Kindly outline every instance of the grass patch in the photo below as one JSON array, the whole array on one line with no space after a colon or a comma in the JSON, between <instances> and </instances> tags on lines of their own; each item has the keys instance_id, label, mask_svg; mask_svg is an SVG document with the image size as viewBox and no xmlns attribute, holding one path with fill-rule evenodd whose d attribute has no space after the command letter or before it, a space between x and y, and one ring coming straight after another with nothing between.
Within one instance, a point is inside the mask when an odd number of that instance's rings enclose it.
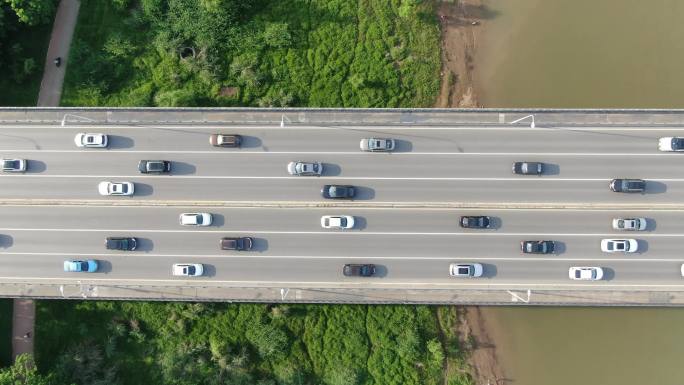
<instances>
[{"instance_id":1,"label":"grass patch","mask_svg":"<svg viewBox=\"0 0 684 385\"><path fill-rule=\"evenodd\" d=\"M12 334L13 299L0 299L0 366L7 366L11 364L12 344L11 338Z\"/></svg>"},{"instance_id":2,"label":"grass patch","mask_svg":"<svg viewBox=\"0 0 684 385\"><path fill-rule=\"evenodd\" d=\"M42 373L55 375L61 382L78 384L102 381L112 385L155 384L213 384L218 383L271 385L282 384L370 385L374 384L435 385L444 384L445 355L448 351L439 339L439 322L433 308L425 306L305 305L273 305L253 304L78 301L42 301L37 302L36 361Z\"/></svg>"},{"instance_id":3,"label":"grass patch","mask_svg":"<svg viewBox=\"0 0 684 385\"><path fill-rule=\"evenodd\" d=\"M180 0L130 2L124 7L117 6L120 2L83 0L61 103L71 106L238 106L383 107L430 107L438 93L440 64L439 31L434 15L434 2L382 0L256 0L251 2L222 0L218 9L210 7L211 2Z\"/></svg>"},{"instance_id":4,"label":"grass patch","mask_svg":"<svg viewBox=\"0 0 684 385\"><path fill-rule=\"evenodd\" d=\"M2 51L5 56L4 75L0 77L0 106L37 106L38 97L44 66L52 25L42 25L31 27L24 25L19 25L18 30L9 32L5 40L7 45ZM23 73L26 59L33 63L31 72L23 76L17 76L12 73ZM17 50L11 46L21 47Z\"/></svg>"}]
</instances>

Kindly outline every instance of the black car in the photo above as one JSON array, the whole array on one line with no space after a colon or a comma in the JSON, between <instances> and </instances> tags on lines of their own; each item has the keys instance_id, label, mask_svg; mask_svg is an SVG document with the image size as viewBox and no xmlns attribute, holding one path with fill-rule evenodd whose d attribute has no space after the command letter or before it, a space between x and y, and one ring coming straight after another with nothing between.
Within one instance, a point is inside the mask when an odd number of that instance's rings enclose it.
<instances>
[{"instance_id":1,"label":"black car","mask_svg":"<svg viewBox=\"0 0 684 385\"><path fill-rule=\"evenodd\" d=\"M634 193L641 193L645 192L646 186L646 181L639 179L613 179L610 184L610 189L615 192Z\"/></svg>"},{"instance_id":2,"label":"black car","mask_svg":"<svg viewBox=\"0 0 684 385\"><path fill-rule=\"evenodd\" d=\"M513 174L528 175L542 175L544 170L544 164L540 162L515 162L512 167Z\"/></svg>"},{"instance_id":3,"label":"black car","mask_svg":"<svg viewBox=\"0 0 684 385\"><path fill-rule=\"evenodd\" d=\"M137 239L133 237L107 237L105 240L106 249L113 250L120 250L131 251L136 250L137 246Z\"/></svg>"},{"instance_id":4,"label":"black car","mask_svg":"<svg viewBox=\"0 0 684 385\"><path fill-rule=\"evenodd\" d=\"M355 195L355 188L350 185L324 185L321 190L321 194L324 198L329 199L352 199Z\"/></svg>"},{"instance_id":5,"label":"black car","mask_svg":"<svg viewBox=\"0 0 684 385\"><path fill-rule=\"evenodd\" d=\"M485 229L490 227L490 217L486 216L461 216L459 223L461 227L466 228L472 228Z\"/></svg>"},{"instance_id":6,"label":"black car","mask_svg":"<svg viewBox=\"0 0 684 385\"><path fill-rule=\"evenodd\" d=\"M376 271L375 265L371 264L346 264L343 268L343 274L346 276L354 276L369 277L374 275Z\"/></svg>"},{"instance_id":7,"label":"black car","mask_svg":"<svg viewBox=\"0 0 684 385\"><path fill-rule=\"evenodd\" d=\"M249 237L225 237L220 240L220 248L223 250L227 250L248 251L252 249L253 245L253 238Z\"/></svg>"},{"instance_id":8,"label":"black car","mask_svg":"<svg viewBox=\"0 0 684 385\"><path fill-rule=\"evenodd\" d=\"M549 254L554 252L555 245L554 241L538 241L533 240L529 241L521 241L521 250L523 253L540 254Z\"/></svg>"},{"instance_id":9,"label":"black car","mask_svg":"<svg viewBox=\"0 0 684 385\"><path fill-rule=\"evenodd\" d=\"M171 170L171 162L164 160L141 160L139 163L138 168L141 173L157 173L155 174L169 173Z\"/></svg>"}]
</instances>

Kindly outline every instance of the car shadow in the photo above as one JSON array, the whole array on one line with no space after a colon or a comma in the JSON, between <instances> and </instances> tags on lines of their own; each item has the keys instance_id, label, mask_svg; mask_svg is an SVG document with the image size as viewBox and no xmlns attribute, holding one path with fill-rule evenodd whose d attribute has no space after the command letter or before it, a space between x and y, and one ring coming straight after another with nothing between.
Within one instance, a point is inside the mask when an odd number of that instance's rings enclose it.
<instances>
[{"instance_id":1,"label":"car shadow","mask_svg":"<svg viewBox=\"0 0 684 385\"><path fill-rule=\"evenodd\" d=\"M649 218L645 218L646 220L646 226L645 231L647 231L651 232L656 230L657 228L657 221L654 219Z\"/></svg>"},{"instance_id":2,"label":"car shadow","mask_svg":"<svg viewBox=\"0 0 684 385\"><path fill-rule=\"evenodd\" d=\"M206 277L215 277L216 275L216 268L214 265L210 264L203 263L203 276Z\"/></svg>"},{"instance_id":3,"label":"car shadow","mask_svg":"<svg viewBox=\"0 0 684 385\"><path fill-rule=\"evenodd\" d=\"M496 276L498 272L497 266L493 264L482 264L483 268L483 273L482 277L485 278L492 278Z\"/></svg>"},{"instance_id":4,"label":"car shadow","mask_svg":"<svg viewBox=\"0 0 684 385\"><path fill-rule=\"evenodd\" d=\"M367 226L367 221L365 217L358 216L354 216L354 226L352 230L362 230L366 228Z\"/></svg>"},{"instance_id":5,"label":"car shadow","mask_svg":"<svg viewBox=\"0 0 684 385\"><path fill-rule=\"evenodd\" d=\"M379 265L375 264L375 274L371 277L369 278L382 278L387 276L388 274L388 270L386 266L384 265Z\"/></svg>"},{"instance_id":6,"label":"car shadow","mask_svg":"<svg viewBox=\"0 0 684 385\"><path fill-rule=\"evenodd\" d=\"M268 250L269 244L267 239L263 238L253 238L253 246L252 251L257 252L263 252Z\"/></svg>"},{"instance_id":7,"label":"car shadow","mask_svg":"<svg viewBox=\"0 0 684 385\"><path fill-rule=\"evenodd\" d=\"M26 168L27 166L26 173L40 173L46 171L47 167L46 163L42 161L38 160L28 160L27 158L26 162L27 162Z\"/></svg>"},{"instance_id":8,"label":"car shadow","mask_svg":"<svg viewBox=\"0 0 684 385\"><path fill-rule=\"evenodd\" d=\"M647 181L646 184L646 188L644 194L661 194L666 192L667 190L667 186L665 183L654 181Z\"/></svg>"},{"instance_id":9,"label":"car shadow","mask_svg":"<svg viewBox=\"0 0 684 385\"><path fill-rule=\"evenodd\" d=\"M128 197L145 196L149 196L153 194L154 190L154 189L151 184L136 182L134 184L134 194Z\"/></svg>"},{"instance_id":10,"label":"car shadow","mask_svg":"<svg viewBox=\"0 0 684 385\"><path fill-rule=\"evenodd\" d=\"M257 148L262 147L263 143L261 139L257 137L253 136L248 136L242 135L242 139L241 148Z\"/></svg>"},{"instance_id":11,"label":"car shadow","mask_svg":"<svg viewBox=\"0 0 684 385\"><path fill-rule=\"evenodd\" d=\"M212 213L212 222L211 226L220 227L221 227L225 225L225 216L222 214L216 214Z\"/></svg>"},{"instance_id":12,"label":"car shadow","mask_svg":"<svg viewBox=\"0 0 684 385\"><path fill-rule=\"evenodd\" d=\"M106 274L112 271L112 266L111 262L107 260L97 259L98 267L97 273L104 273Z\"/></svg>"},{"instance_id":13,"label":"car shadow","mask_svg":"<svg viewBox=\"0 0 684 385\"><path fill-rule=\"evenodd\" d=\"M171 167L171 171L168 175L187 175L196 173L196 166L190 163L182 162L172 161Z\"/></svg>"},{"instance_id":14,"label":"car shadow","mask_svg":"<svg viewBox=\"0 0 684 385\"><path fill-rule=\"evenodd\" d=\"M154 248L154 244L152 240L148 238L144 238L136 237L137 241L137 248L134 252L142 251L143 252L148 252L153 250Z\"/></svg>"},{"instance_id":15,"label":"car shadow","mask_svg":"<svg viewBox=\"0 0 684 385\"><path fill-rule=\"evenodd\" d=\"M395 139L395 148L390 154L393 152L399 153L412 152L413 148L412 142L407 140L399 140Z\"/></svg>"},{"instance_id":16,"label":"car shadow","mask_svg":"<svg viewBox=\"0 0 684 385\"><path fill-rule=\"evenodd\" d=\"M489 230L497 230L501 228L502 226L502 222L501 218L497 217L493 217L489 216L490 220ZM488 229L483 229L486 230Z\"/></svg>"},{"instance_id":17,"label":"car shadow","mask_svg":"<svg viewBox=\"0 0 684 385\"><path fill-rule=\"evenodd\" d=\"M320 176L339 176L341 172L341 168L339 165L330 163L322 163L323 169L322 175Z\"/></svg>"},{"instance_id":18,"label":"car shadow","mask_svg":"<svg viewBox=\"0 0 684 385\"><path fill-rule=\"evenodd\" d=\"M13 237L9 235L5 234L0 234L0 248L6 249L12 246L13 244Z\"/></svg>"},{"instance_id":19,"label":"car shadow","mask_svg":"<svg viewBox=\"0 0 684 385\"><path fill-rule=\"evenodd\" d=\"M562 254L566 252L567 248L566 243L562 241L554 241L554 250L553 254L556 255Z\"/></svg>"},{"instance_id":20,"label":"car shadow","mask_svg":"<svg viewBox=\"0 0 684 385\"><path fill-rule=\"evenodd\" d=\"M613 280L615 277L615 273L614 269L605 267L602 267L603 272L603 276L602 280L609 281Z\"/></svg>"},{"instance_id":21,"label":"car shadow","mask_svg":"<svg viewBox=\"0 0 684 385\"><path fill-rule=\"evenodd\" d=\"M353 201L362 200L371 200L375 198L375 189L368 187L358 186L354 186L355 191L355 195L353 199L352 198Z\"/></svg>"},{"instance_id":22,"label":"car shadow","mask_svg":"<svg viewBox=\"0 0 684 385\"><path fill-rule=\"evenodd\" d=\"M637 251L639 254L647 252L649 248L649 244L648 241L641 239L637 239L638 246Z\"/></svg>"},{"instance_id":23,"label":"car shadow","mask_svg":"<svg viewBox=\"0 0 684 385\"><path fill-rule=\"evenodd\" d=\"M132 138L123 136L115 135L108 135L108 149L119 149L130 148L134 147L134 141Z\"/></svg>"},{"instance_id":24,"label":"car shadow","mask_svg":"<svg viewBox=\"0 0 684 385\"><path fill-rule=\"evenodd\" d=\"M538 176L553 175L559 175L560 173L560 168L559 164L549 163L544 163L544 168L543 173Z\"/></svg>"}]
</instances>

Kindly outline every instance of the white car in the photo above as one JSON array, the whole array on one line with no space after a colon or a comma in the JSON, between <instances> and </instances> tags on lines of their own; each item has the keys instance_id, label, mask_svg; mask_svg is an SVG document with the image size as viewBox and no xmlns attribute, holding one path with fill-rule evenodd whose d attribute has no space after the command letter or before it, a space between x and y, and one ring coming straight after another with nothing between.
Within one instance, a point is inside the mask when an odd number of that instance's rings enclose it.
<instances>
[{"instance_id":1,"label":"white car","mask_svg":"<svg viewBox=\"0 0 684 385\"><path fill-rule=\"evenodd\" d=\"M319 162L310 162L296 161L288 163L287 170L290 175L301 176L321 176L323 169L323 165Z\"/></svg>"},{"instance_id":2,"label":"white car","mask_svg":"<svg viewBox=\"0 0 684 385\"><path fill-rule=\"evenodd\" d=\"M684 137L664 137L659 139L658 145L659 151L674 152L679 152L684 151Z\"/></svg>"},{"instance_id":3,"label":"white car","mask_svg":"<svg viewBox=\"0 0 684 385\"><path fill-rule=\"evenodd\" d=\"M182 213L179 217L179 221L181 225L190 226L210 226L212 223L212 214L208 213Z\"/></svg>"},{"instance_id":4,"label":"white car","mask_svg":"<svg viewBox=\"0 0 684 385\"><path fill-rule=\"evenodd\" d=\"M25 159L12 159L4 158L0 160L1 165L2 163L2 172L25 172L27 163Z\"/></svg>"},{"instance_id":5,"label":"white car","mask_svg":"<svg viewBox=\"0 0 684 385\"><path fill-rule=\"evenodd\" d=\"M342 215L338 216L332 215L321 216L321 226L326 229L350 229L354 227L354 217L352 216Z\"/></svg>"},{"instance_id":6,"label":"white car","mask_svg":"<svg viewBox=\"0 0 684 385\"><path fill-rule=\"evenodd\" d=\"M684 264L682 264L680 268L681 274L684 278Z\"/></svg>"},{"instance_id":7,"label":"white car","mask_svg":"<svg viewBox=\"0 0 684 385\"><path fill-rule=\"evenodd\" d=\"M172 264L172 276L203 276L203 266L204 265L200 264L180 263L178 264Z\"/></svg>"},{"instance_id":8,"label":"white car","mask_svg":"<svg viewBox=\"0 0 684 385\"><path fill-rule=\"evenodd\" d=\"M130 196L134 194L134 184L130 182L114 182L104 181L99 183L98 188L100 195L107 196L113 195Z\"/></svg>"},{"instance_id":9,"label":"white car","mask_svg":"<svg viewBox=\"0 0 684 385\"><path fill-rule=\"evenodd\" d=\"M569 267L569 278L573 280L598 281L602 279L604 274L602 267Z\"/></svg>"},{"instance_id":10,"label":"white car","mask_svg":"<svg viewBox=\"0 0 684 385\"><path fill-rule=\"evenodd\" d=\"M612 222L613 229L618 230L637 231L641 231L645 230L647 226L647 222L645 218L615 218Z\"/></svg>"},{"instance_id":11,"label":"white car","mask_svg":"<svg viewBox=\"0 0 684 385\"><path fill-rule=\"evenodd\" d=\"M360 148L362 151L379 152L392 152L395 148L395 143L394 139L390 138L365 138L360 141Z\"/></svg>"},{"instance_id":12,"label":"white car","mask_svg":"<svg viewBox=\"0 0 684 385\"><path fill-rule=\"evenodd\" d=\"M638 244L637 240L633 239L603 239L601 242L601 251L610 253L617 252L632 253L638 251Z\"/></svg>"},{"instance_id":13,"label":"white car","mask_svg":"<svg viewBox=\"0 0 684 385\"><path fill-rule=\"evenodd\" d=\"M455 277L463 277L467 278L476 277L481 277L483 273L483 266L478 263L466 263L458 264L454 263L450 265L449 270L450 276Z\"/></svg>"},{"instance_id":14,"label":"white car","mask_svg":"<svg viewBox=\"0 0 684 385\"><path fill-rule=\"evenodd\" d=\"M78 148L79 147L107 148L108 144L108 137L106 134L96 133L78 133L75 137L74 141Z\"/></svg>"}]
</instances>

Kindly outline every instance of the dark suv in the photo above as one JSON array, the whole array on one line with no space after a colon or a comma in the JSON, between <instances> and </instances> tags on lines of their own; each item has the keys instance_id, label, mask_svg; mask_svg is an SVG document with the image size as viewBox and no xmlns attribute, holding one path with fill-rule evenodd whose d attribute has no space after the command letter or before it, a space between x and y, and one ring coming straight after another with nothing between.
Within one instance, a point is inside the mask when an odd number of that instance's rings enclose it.
<instances>
[{"instance_id":1,"label":"dark suv","mask_svg":"<svg viewBox=\"0 0 684 385\"><path fill-rule=\"evenodd\" d=\"M374 275L376 271L375 265L371 264L345 264L343 267L343 274L346 276L352 276L369 277Z\"/></svg>"},{"instance_id":2,"label":"dark suv","mask_svg":"<svg viewBox=\"0 0 684 385\"><path fill-rule=\"evenodd\" d=\"M528 241L521 241L521 250L523 253L540 254L550 254L554 252L555 246L555 242L547 240L543 241L530 240Z\"/></svg>"},{"instance_id":3,"label":"dark suv","mask_svg":"<svg viewBox=\"0 0 684 385\"><path fill-rule=\"evenodd\" d=\"M470 228L485 229L490 227L491 222L490 217L486 216L461 216L459 223L461 227L466 228Z\"/></svg>"},{"instance_id":4,"label":"dark suv","mask_svg":"<svg viewBox=\"0 0 684 385\"><path fill-rule=\"evenodd\" d=\"M528 175L542 175L544 170L544 164L540 162L514 162L512 168L513 174Z\"/></svg>"},{"instance_id":5,"label":"dark suv","mask_svg":"<svg viewBox=\"0 0 684 385\"><path fill-rule=\"evenodd\" d=\"M353 186L349 185L324 185L321 190L321 194L324 198L329 199L352 199L355 195L355 190Z\"/></svg>"},{"instance_id":6,"label":"dark suv","mask_svg":"<svg viewBox=\"0 0 684 385\"><path fill-rule=\"evenodd\" d=\"M646 186L646 181L639 179L613 179L610 184L610 188L613 192L636 193L641 193L645 192Z\"/></svg>"},{"instance_id":7,"label":"dark suv","mask_svg":"<svg viewBox=\"0 0 684 385\"><path fill-rule=\"evenodd\" d=\"M105 240L106 249L113 250L119 250L132 251L137 248L137 239L133 237L107 237Z\"/></svg>"},{"instance_id":8,"label":"dark suv","mask_svg":"<svg viewBox=\"0 0 684 385\"><path fill-rule=\"evenodd\" d=\"M227 250L248 251L252 249L253 245L253 238L249 237L225 237L220 240L220 248L223 250Z\"/></svg>"},{"instance_id":9,"label":"dark suv","mask_svg":"<svg viewBox=\"0 0 684 385\"><path fill-rule=\"evenodd\" d=\"M141 173L157 173L155 174L169 173L171 170L171 162L164 160L141 160L139 163L138 168Z\"/></svg>"}]
</instances>

